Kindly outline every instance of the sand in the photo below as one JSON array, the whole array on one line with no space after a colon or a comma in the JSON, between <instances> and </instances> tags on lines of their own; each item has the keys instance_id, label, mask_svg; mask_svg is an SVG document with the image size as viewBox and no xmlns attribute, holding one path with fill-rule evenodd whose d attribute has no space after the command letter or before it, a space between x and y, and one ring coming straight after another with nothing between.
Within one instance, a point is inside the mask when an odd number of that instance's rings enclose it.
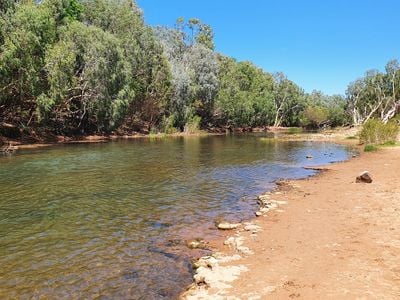
<instances>
[{"instance_id":1,"label":"sand","mask_svg":"<svg viewBox=\"0 0 400 300\"><path fill-rule=\"evenodd\" d=\"M291 181L277 192L272 193L269 198L274 201L276 208L250 222L258 227L227 231L226 238L232 237L226 243L217 245L221 253L217 254L217 261L203 268L203 271L213 271L209 278L197 278L200 285L194 286L182 297L188 299L394 299L400 299L400 148L384 148L375 153L363 153L358 157L346 162L325 166L328 170L306 180ZM371 172L373 183L355 183L356 176L366 169ZM233 275L229 277L229 270L235 270Z\"/></svg>"}]
</instances>

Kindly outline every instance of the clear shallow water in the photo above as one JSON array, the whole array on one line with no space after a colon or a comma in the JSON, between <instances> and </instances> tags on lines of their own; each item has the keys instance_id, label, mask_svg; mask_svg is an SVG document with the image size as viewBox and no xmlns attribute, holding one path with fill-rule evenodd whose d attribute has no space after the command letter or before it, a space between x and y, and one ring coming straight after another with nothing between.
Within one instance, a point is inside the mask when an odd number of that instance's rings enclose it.
<instances>
[{"instance_id":1,"label":"clear shallow water","mask_svg":"<svg viewBox=\"0 0 400 300\"><path fill-rule=\"evenodd\" d=\"M99 295L104 299L116 298L131 299L174 299L184 286L191 283L190 257L194 254L185 247L183 240L210 237L217 234L213 223L220 219L238 221L251 218L257 207L254 197L273 187L273 181L280 178L297 178L312 175L314 171L302 169L303 166L317 165L347 159L352 151L343 146L327 143L277 141L260 139L260 135L240 135L178 138L152 140L146 139L96 144L68 145L20 152L12 156L0 156L0 298L26 298L45 296L52 298L94 298ZM314 156L312 160L305 159L308 154Z\"/></svg>"}]
</instances>

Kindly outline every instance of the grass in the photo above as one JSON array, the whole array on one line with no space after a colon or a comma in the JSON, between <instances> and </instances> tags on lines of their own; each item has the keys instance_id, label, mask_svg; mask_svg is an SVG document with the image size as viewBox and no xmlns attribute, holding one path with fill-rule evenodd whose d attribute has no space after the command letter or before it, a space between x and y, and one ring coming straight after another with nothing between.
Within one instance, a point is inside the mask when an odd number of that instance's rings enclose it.
<instances>
[{"instance_id":1,"label":"grass","mask_svg":"<svg viewBox=\"0 0 400 300\"><path fill-rule=\"evenodd\" d=\"M392 121L385 124L381 121L376 119L370 119L364 124L360 133L360 142L367 144L383 144L388 142L392 142L397 140L397 136L399 132L399 127L396 122Z\"/></svg>"},{"instance_id":2,"label":"grass","mask_svg":"<svg viewBox=\"0 0 400 300\"><path fill-rule=\"evenodd\" d=\"M298 134L303 132L303 128L299 127L290 127L288 128L286 133L289 134Z\"/></svg>"},{"instance_id":3,"label":"grass","mask_svg":"<svg viewBox=\"0 0 400 300\"><path fill-rule=\"evenodd\" d=\"M202 118L198 116L194 116L190 118L189 119L187 122L184 127L184 132L188 134L197 134L201 132L200 129L201 119Z\"/></svg>"},{"instance_id":4,"label":"grass","mask_svg":"<svg viewBox=\"0 0 400 300\"><path fill-rule=\"evenodd\" d=\"M391 121L387 123L383 123L382 121L375 119L369 119L363 126L360 133L360 142L365 144L364 152L369 152L378 150L379 147L386 146L394 146L398 145L397 138L399 131L399 127L395 121Z\"/></svg>"},{"instance_id":5,"label":"grass","mask_svg":"<svg viewBox=\"0 0 400 300\"><path fill-rule=\"evenodd\" d=\"M354 136L350 136L346 137L346 139L351 140L359 139L359 137L355 135Z\"/></svg>"}]
</instances>

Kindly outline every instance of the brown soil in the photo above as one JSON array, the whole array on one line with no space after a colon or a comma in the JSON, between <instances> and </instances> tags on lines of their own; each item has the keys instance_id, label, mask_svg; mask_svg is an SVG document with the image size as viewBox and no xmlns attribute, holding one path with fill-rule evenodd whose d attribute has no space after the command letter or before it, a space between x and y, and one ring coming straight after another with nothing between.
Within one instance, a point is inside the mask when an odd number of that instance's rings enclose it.
<instances>
[{"instance_id":1,"label":"brown soil","mask_svg":"<svg viewBox=\"0 0 400 300\"><path fill-rule=\"evenodd\" d=\"M387 148L374 153L365 153L350 161L327 166L328 170L306 180L291 181L278 192L271 194L271 199L289 202L252 221L263 229L255 234L240 229L236 234L244 239L244 245L254 251L253 255L242 255L242 259L220 264L226 267L240 266L244 267L238 278L228 283L221 289L219 285L211 285L208 289L196 287L185 296L190 299L390 299L400 299L400 148ZM356 176L366 169L371 173L373 180L371 184L355 182ZM235 253L227 246L218 247L226 254ZM230 231L229 235L234 236L235 232Z\"/></svg>"}]
</instances>

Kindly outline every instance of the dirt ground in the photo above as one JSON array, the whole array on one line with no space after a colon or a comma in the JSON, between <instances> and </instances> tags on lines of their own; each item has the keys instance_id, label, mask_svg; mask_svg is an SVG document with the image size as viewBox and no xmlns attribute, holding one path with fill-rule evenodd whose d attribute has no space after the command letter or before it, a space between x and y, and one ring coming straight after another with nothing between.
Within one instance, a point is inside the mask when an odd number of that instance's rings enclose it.
<instances>
[{"instance_id":1,"label":"dirt ground","mask_svg":"<svg viewBox=\"0 0 400 300\"><path fill-rule=\"evenodd\" d=\"M221 261L215 269L224 268L226 272L220 272L219 284L212 282L206 286L196 287L184 296L188 299L400 299L400 148L386 148L374 153L365 153L347 162L326 166L329 170L306 180L290 181L288 186L279 192L270 194L271 199L279 201L279 207L255 219L252 223L261 227L259 230L242 230L227 232L227 236L239 237L253 254L242 253L238 260L227 262ZM355 183L356 176L366 169L372 174L373 183ZM219 247L226 255L237 255L238 250L229 245ZM233 267L238 267L229 280L225 278Z\"/></svg>"}]
</instances>

